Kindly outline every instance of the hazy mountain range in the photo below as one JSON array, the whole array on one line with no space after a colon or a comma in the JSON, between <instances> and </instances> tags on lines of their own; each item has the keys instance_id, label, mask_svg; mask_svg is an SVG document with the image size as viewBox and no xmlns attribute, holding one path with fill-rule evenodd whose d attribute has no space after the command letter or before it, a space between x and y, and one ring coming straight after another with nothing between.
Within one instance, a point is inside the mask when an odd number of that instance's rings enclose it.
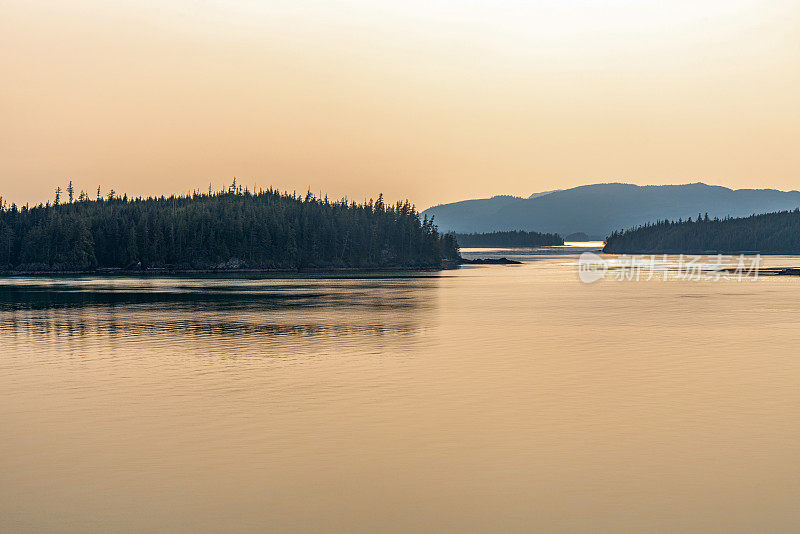
<instances>
[{"instance_id":1,"label":"hazy mountain range","mask_svg":"<svg viewBox=\"0 0 800 534\"><path fill-rule=\"evenodd\" d=\"M527 198L511 196L496 196L491 198L470 200L435 206L424 211L423 215L432 216L442 232L454 231L461 233L518 230L557 233L563 236L581 232L600 239L615 230L631 228L649 221L695 217L700 213L719 218L747 216L752 214L800 208L800 192L768 189L732 189L700 183L680 185L646 186L618 183L605 183L534 194Z\"/></svg>"}]
</instances>

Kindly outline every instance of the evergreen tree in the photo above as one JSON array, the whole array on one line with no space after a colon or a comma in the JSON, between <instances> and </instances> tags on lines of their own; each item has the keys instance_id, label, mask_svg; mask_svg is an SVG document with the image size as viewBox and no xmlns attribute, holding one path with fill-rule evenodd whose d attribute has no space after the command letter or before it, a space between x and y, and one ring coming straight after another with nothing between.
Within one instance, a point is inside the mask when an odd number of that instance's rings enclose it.
<instances>
[{"instance_id":1,"label":"evergreen tree","mask_svg":"<svg viewBox=\"0 0 800 534\"><path fill-rule=\"evenodd\" d=\"M462 234L455 234L454 237L462 247L533 247L563 245L564 241L562 237L556 234L548 234L535 232L517 231L505 231L501 232L482 233Z\"/></svg>"},{"instance_id":2,"label":"evergreen tree","mask_svg":"<svg viewBox=\"0 0 800 534\"><path fill-rule=\"evenodd\" d=\"M800 254L800 210L796 210L756 215L740 218L709 219L707 214L695 223L690 220L685 222L680 219L676 222L664 220L623 231L614 231L606 240L605 251L612 253L729 253L750 252Z\"/></svg>"},{"instance_id":3,"label":"evergreen tree","mask_svg":"<svg viewBox=\"0 0 800 534\"><path fill-rule=\"evenodd\" d=\"M407 201L386 206L381 195L375 203L364 204L291 195L270 189L252 193L232 184L228 193L129 199L125 194L121 199L112 188L106 199L91 201L83 191L77 203L61 204L59 188L56 203L24 208L0 209L0 265L26 269L124 268L134 266L182 269L212 269L224 265L236 265L259 269L439 267L446 261L458 261L458 245L454 236L439 234L432 220L420 219L419 213Z\"/></svg>"}]
</instances>

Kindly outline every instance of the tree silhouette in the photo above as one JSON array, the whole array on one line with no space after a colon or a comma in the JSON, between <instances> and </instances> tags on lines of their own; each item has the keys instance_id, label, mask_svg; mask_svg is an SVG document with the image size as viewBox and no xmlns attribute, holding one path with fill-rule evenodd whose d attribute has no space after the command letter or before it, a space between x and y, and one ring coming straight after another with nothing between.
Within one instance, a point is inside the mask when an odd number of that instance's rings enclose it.
<instances>
[{"instance_id":1,"label":"tree silhouette","mask_svg":"<svg viewBox=\"0 0 800 534\"><path fill-rule=\"evenodd\" d=\"M763 214L740 218L709 219L707 215L697 221L704 223L698 228L697 223L692 224L691 219L685 222L680 219L676 222L667 220L659 221L623 231L616 231L606 238L605 252L612 253L727 253L750 252L800 254L800 210L795 210Z\"/></svg>"},{"instance_id":2,"label":"tree silhouette","mask_svg":"<svg viewBox=\"0 0 800 534\"><path fill-rule=\"evenodd\" d=\"M556 234L547 234L535 232L517 231L505 231L501 232L482 233L462 234L454 234L455 238L461 247L535 247L544 246L563 245L564 241L562 237Z\"/></svg>"},{"instance_id":3,"label":"tree silhouette","mask_svg":"<svg viewBox=\"0 0 800 534\"><path fill-rule=\"evenodd\" d=\"M232 185L227 192L152 198L120 198L112 188L106 199L91 200L82 192L78 203L60 204L60 188L56 204L0 210L0 268L46 269L123 268L140 265L148 268L213 269L223 265L235 265L258 269L440 267L444 261L458 261L458 246L454 236L439 234L431 219L423 218L408 201L386 206L381 195L378 202L358 204L347 200L306 199L269 188L258 193L243 193Z\"/></svg>"}]
</instances>

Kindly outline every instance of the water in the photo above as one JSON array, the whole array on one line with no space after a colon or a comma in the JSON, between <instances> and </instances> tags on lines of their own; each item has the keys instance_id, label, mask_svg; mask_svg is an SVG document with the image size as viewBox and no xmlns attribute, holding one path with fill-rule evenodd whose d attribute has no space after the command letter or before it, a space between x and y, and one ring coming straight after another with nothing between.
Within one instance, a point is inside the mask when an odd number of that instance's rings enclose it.
<instances>
[{"instance_id":1,"label":"water","mask_svg":"<svg viewBox=\"0 0 800 534\"><path fill-rule=\"evenodd\" d=\"M755 281L578 282L574 255L533 255L525 265L468 267L440 273L322 277L0 279L0 532L796 532L800 526L800 328L800 278L762 277ZM800 258L770 258L771 263L800 264Z\"/></svg>"}]
</instances>

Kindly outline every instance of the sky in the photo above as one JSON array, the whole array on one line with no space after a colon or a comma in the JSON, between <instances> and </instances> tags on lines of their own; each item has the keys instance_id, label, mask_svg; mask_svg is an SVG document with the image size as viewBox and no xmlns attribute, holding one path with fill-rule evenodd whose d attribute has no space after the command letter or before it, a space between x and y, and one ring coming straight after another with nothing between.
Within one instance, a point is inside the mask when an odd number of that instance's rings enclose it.
<instances>
[{"instance_id":1,"label":"sky","mask_svg":"<svg viewBox=\"0 0 800 534\"><path fill-rule=\"evenodd\" d=\"M591 183L617 181L644 184L704 182L732 187L800 189L800 3L796 0L345 0L195 0L77 1L0 0L0 195L19 204L44 202L71 179L79 190L156 195L222 188L236 178L240 184L364 200L382 193L389 201L408 199L421 208L445 202L503 194L522 195Z\"/></svg>"}]
</instances>

